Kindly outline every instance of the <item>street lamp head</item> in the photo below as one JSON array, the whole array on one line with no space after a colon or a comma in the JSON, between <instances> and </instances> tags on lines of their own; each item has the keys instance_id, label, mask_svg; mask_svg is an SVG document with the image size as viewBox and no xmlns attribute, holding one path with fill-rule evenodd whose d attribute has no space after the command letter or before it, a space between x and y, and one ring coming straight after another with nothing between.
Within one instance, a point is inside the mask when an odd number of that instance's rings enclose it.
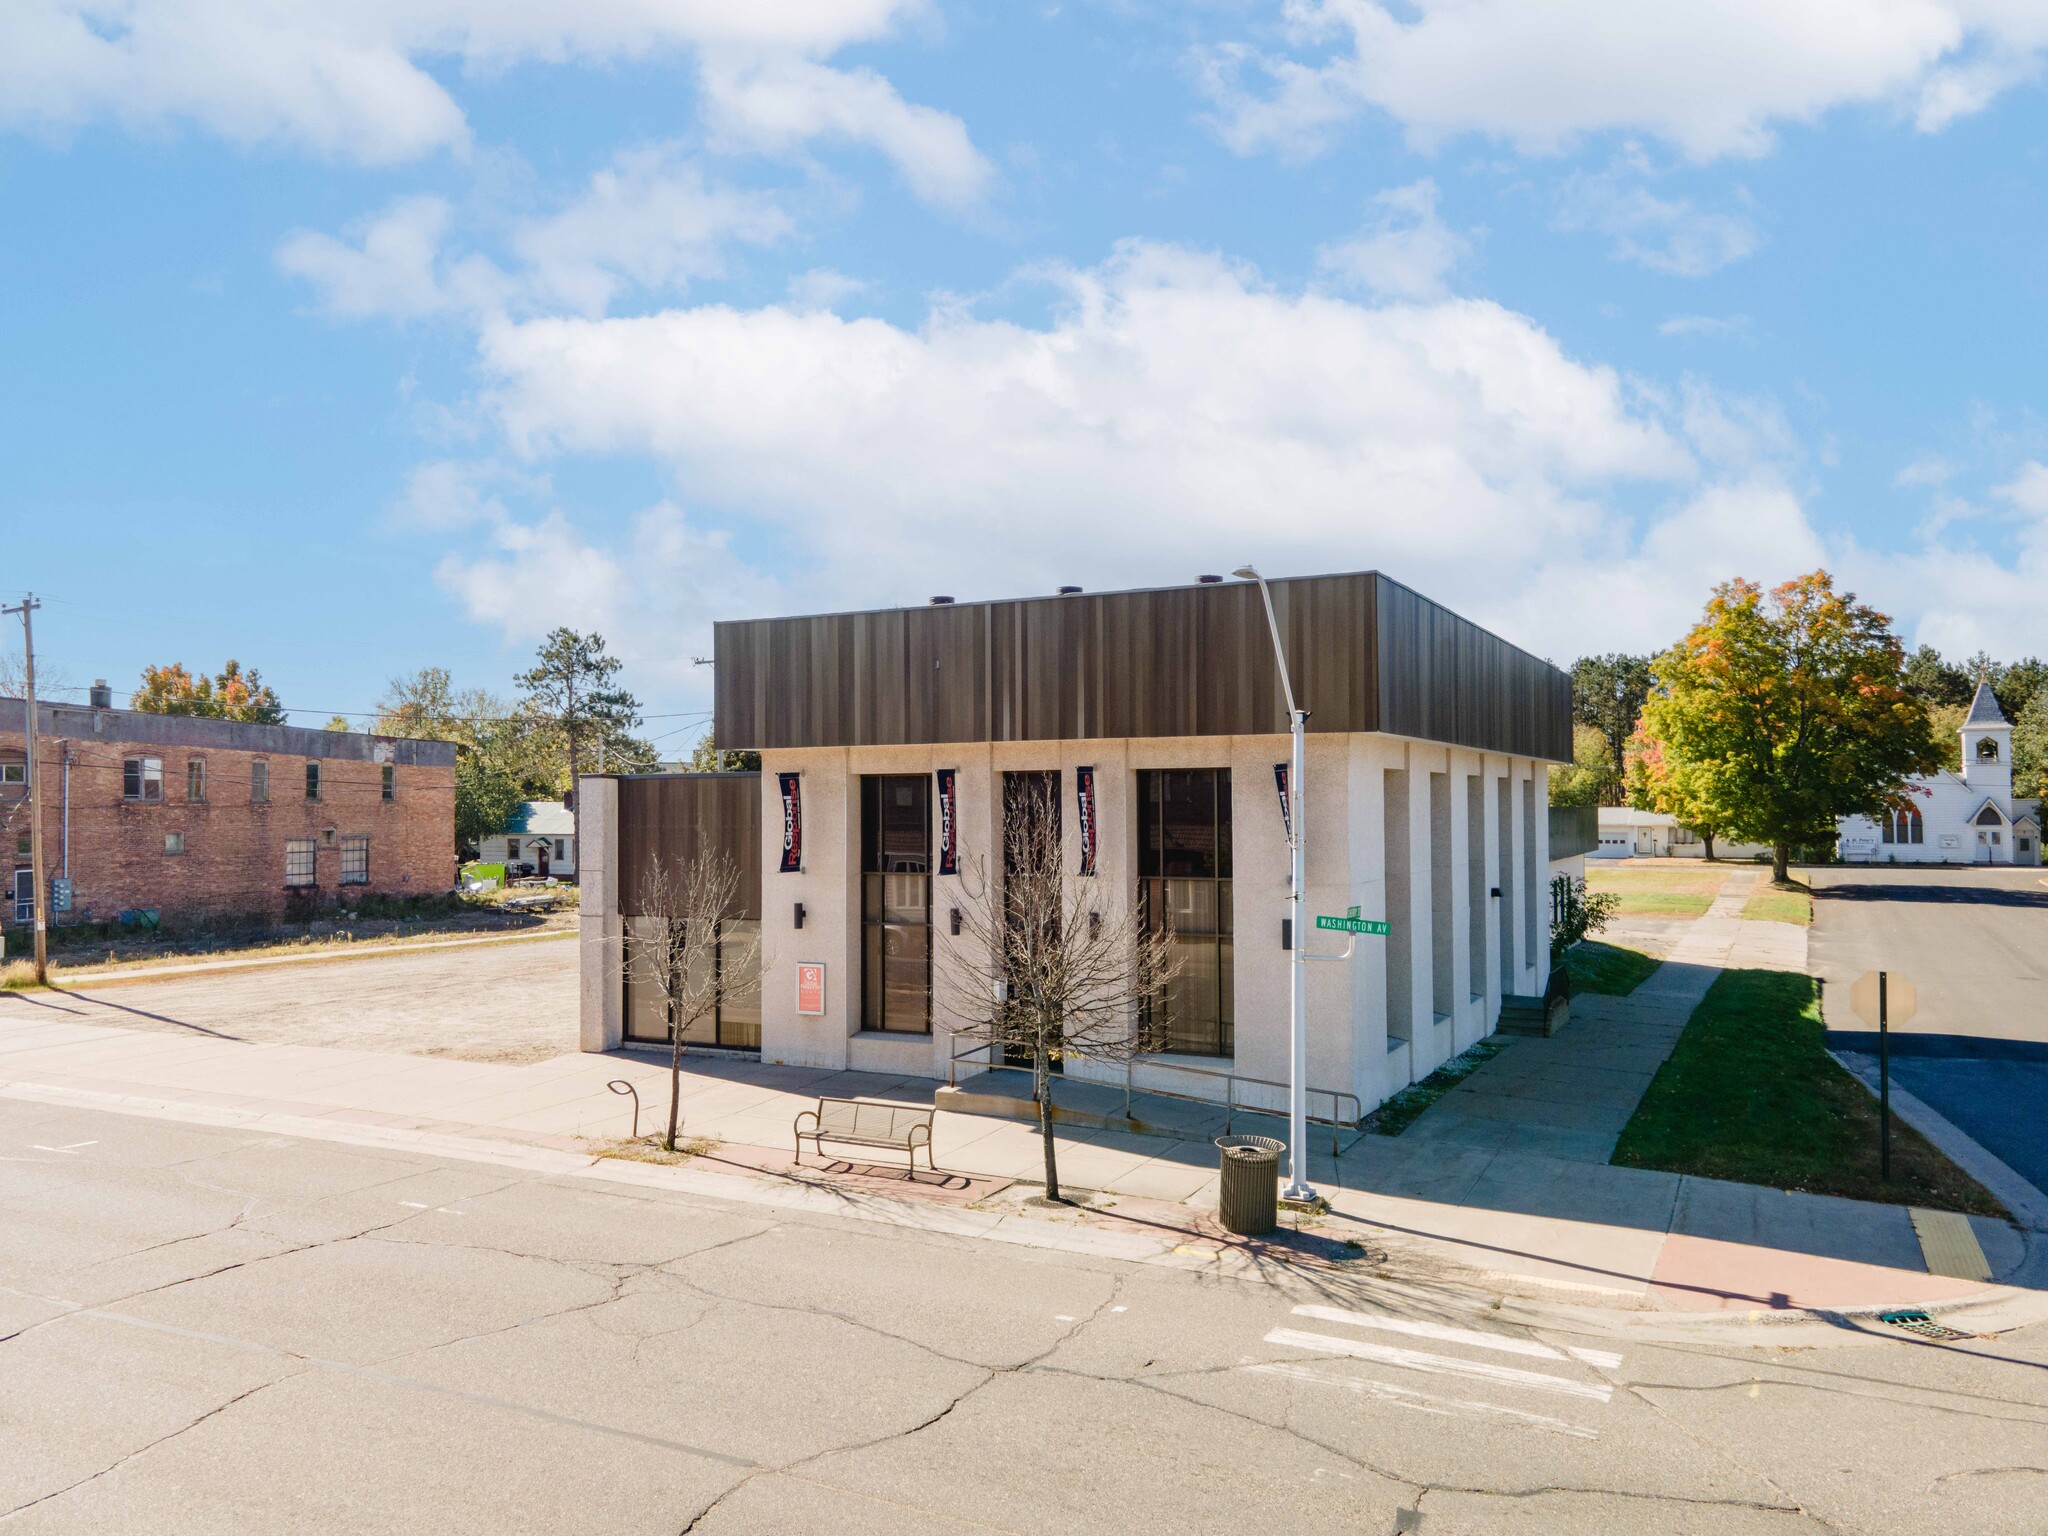
<instances>
[{"instance_id":1,"label":"street lamp head","mask_svg":"<svg viewBox=\"0 0 2048 1536\"><path fill-rule=\"evenodd\" d=\"M1259 580L1259 573L1251 565L1247 564L1233 571L1233 576L1239 579L1250 580Z\"/></svg>"}]
</instances>

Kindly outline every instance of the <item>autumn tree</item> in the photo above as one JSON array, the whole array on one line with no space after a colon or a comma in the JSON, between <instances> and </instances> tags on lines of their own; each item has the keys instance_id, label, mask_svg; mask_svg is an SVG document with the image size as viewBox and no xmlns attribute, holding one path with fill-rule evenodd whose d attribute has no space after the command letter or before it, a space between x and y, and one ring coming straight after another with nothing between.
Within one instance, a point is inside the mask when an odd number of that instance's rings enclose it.
<instances>
[{"instance_id":1,"label":"autumn tree","mask_svg":"<svg viewBox=\"0 0 2048 1536\"><path fill-rule=\"evenodd\" d=\"M1646 732L1643 725L1654 717L1648 712L1653 701L1646 699L1646 714L1628 743L1625 789L1629 806L1666 814L1701 838L1706 861L1713 862L1715 840L1721 836L1720 778L1727 765L1719 760L1689 761L1675 758L1661 738Z\"/></svg>"},{"instance_id":2,"label":"autumn tree","mask_svg":"<svg viewBox=\"0 0 2048 1536\"><path fill-rule=\"evenodd\" d=\"M720 853L705 851L677 861L654 860L642 879L636 913L629 919L626 955L627 975L657 1000L670 1037L671 1095L664 1147L674 1153L680 1125L680 1063L686 1036L695 1028L715 1019L721 1006L758 994L760 967L758 931L751 923L742 931L741 878L737 865Z\"/></svg>"},{"instance_id":3,"label":"autumn tree","mask_svg":"<svg viewBox=\"0 0 2048 1536\"><path fill-rule=\"evenodd\" d=\"M1073 1057L1119 1062L1161 1048L1179 962L1170 928L1152 928L1136 906L1122 901L1105 911L1106 881L1066 874L1057 801L1021 782L1006 793L1002 878L962 879L961 940L938 950L938 971L946 981L957 1033L989 1043L993 1055L1023 1055L1030 1061L1042 1144L1046 1198L1061 1199L1052 1122L1053 1065Z\"/></svg>"},{"instance_id":4,"label":"autumn tree","mask_svg":"<svg viewBox=\"0 0 2048 1536\"><path fill-rule=\"evenodd\" d=\"M1879 817L1904 802L1908 776L1933 771L1940 765L1923 702L1905 688L1906 656L1887 616L1835 589L1823 570L1766 591L1756 583L1738 579L1716 587L1699 625L1655 662L1656 691L1646 701L1638 733L1642 752L1659 760L1664 774L1698 799L1694 815L1727 837L1772 846L1775 881L1785 882L1792 848L1832 843L1838 817L1858 812Z\"/></svg>"},{"instance_id":5,"label":"autumn tree","mask_svg":"<svg viewBox=\"0 0 2048 1536\"><path fill-rule=\"evenodd\" d=\"M1614 786L1619 786L1625 774L1625 745L1635 729L1644 702L1652 685L1651 658L1621 652L1581 658L1571 667L1574 722L1600 730L1607 745Z\"/></svg>"},{"instance_id":6,"label":"autumn tree","mask_svg":"<svg viewBox=\"0 0 2048 1536\"><path fill-rule=\"evenodd\" d=\"M181 663L144 667L141 686L131 695L130 708L146 713L214 718L266 724L282 724L286 714L274 690L263 683L255 667L244 672L237 660L230 659L221 672L209 677L202 673L194 677Z\"/></svg>"}]
</instances>

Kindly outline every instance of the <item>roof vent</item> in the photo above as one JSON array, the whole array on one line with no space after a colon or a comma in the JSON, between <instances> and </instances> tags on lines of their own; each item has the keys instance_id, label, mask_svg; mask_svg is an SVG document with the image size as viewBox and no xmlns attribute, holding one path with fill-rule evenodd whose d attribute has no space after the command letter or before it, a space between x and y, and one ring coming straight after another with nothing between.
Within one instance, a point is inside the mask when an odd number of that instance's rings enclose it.
<instances>
[{"instance_id":1,"label":"roof vent","mask_svg":"<svg viewBox=\"0 0 2048 1536\"><path fill-rule=\"evenodd\" d=\"M952 605L955 600L951 595L936 595L929 598L929 603L934 606Z\"/></svg>"},{"instance_id":2,"label":"roof vent","mask_svg":"<svg viewBox=\"0 0 2048 1536\"><path fill-rule=\"evenodd\" d=\"M105 679L96 679L89 691L89 699L90 707L98 709L112 708L112 692Z\"/></svg>"},{"instance_id":3,"label":"roof vent","mask_svg":"<svg viewBox=\"0 0 2048 1536\"><path fill-rule=\"evenodd\" d=\"M1223 580L1223 576L1216 574L1203 574L1196 577L1199 584L1220 584Z\"/></svg>"},{"instance_id":4,"label":"roof vent","mask_svg":"<svg viewBox=\"0 0 2048 1536\"><path fill-rule=\"evenodd\" d=\"M1081 593L1083 589L1076 585L1060 585L1057 590L1058 596L1075 595Z\"/></svg>"}]
</instances>

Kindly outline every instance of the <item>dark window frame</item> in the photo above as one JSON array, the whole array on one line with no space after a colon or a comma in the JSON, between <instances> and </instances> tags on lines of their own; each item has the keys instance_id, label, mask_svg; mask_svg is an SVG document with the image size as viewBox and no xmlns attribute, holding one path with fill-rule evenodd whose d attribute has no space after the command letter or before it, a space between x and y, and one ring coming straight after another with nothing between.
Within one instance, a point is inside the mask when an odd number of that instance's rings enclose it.
<instances>
[{"instance_id":1,"label":"dark window frame","mask_svg":"<svg viewBox=\"0 0 2048 1536\"><path fill-rule=\"evenodd\" d=\"M317 885L317 862L318 840L314 838L285 839L284 850L284 883L287 888L309 888ZM297 862L302 855L303 866Z\"/></svg>"},{"instance_id":2,"label":"dark window frame","mask_svg":"<svg viewBox=\"0 0 2048 1536\"><path fill-rule=\"evenodd\" d=\"M933 785L930 774L882 774L861 776L861 855L859 872L861 927L861 1026L864 1031L929 1036L933 1029L932 819ZM890 965L890 957L922 939L921 1005L906 1009L908 1022L899 1022L889 1003L891 971L899 978L911 967ZM916 900L902 900L915 889Z\"/></svg>"},{"instance_id":3,"label":"dark window frame","mask_svg":"<svg viewBox=\"0 0 2048 1536\"><path fill-rule=\"evenodd\" d=\"M321 761L317 759L308 759L305 768L306 790L305 799L310 802L320 802L323 796L324 784L324 775Z\"/></svg>"},{"instance_id":4,"label":"dark window frame","mask_svg":"<svg viewBox=\"0 0 2048 1536\"><path fill-rule=\"evenodd\" d=\"M187 803L204 803L208 800L207 759L202 756L194 756L187 759Z\"/></svg>"},{"instance_id":5,"label":"dark window frame","mask_svg":"<svg viewBox=\"0 0 2048 1536\"><path fill-rule=\"evenodd\" d=\"M381 800L388 803L395 801L395 766L387 763L381 766Z\"/></svg>"},{"instance_id":6,"label":"dark window frame","mask_svg":"<svg viewBox=\"0 0 2048 1536\"><path fill-rule=\"evenodd\" d=\"M722 1000L710 1019L700 1020L684 1032L684 1044L758 1053L761 1048L761 996L759 986L759 918L730 918L722 925L719 940L713 949L713 963L721 977L727 966L728 935L738 936L734 930L751 928L756 978L752 992L744 996ZM634 1028L640 1011L636 1006L636 989L647 984L636 977L637 968L629 959L621 974L623 1038L633 1044L668 1045L669 1035L665 1017L658 1031ZM639 917L629 916L624 921L624 942L630 951ZM653 1002L659 1007L658 990Z\"/></svg>"},{"instance_id":7,"label":"dark window frame","mask_svg":"<svg viewBox=\"0 0 2048 1536\"><path fill-rule=\"evenodd\" d=\"M1141 918L1149 931L1158 932L1171 920L1177 943L1198 957L1206 951L1215 990L1202 1017L1185 1012L1192 981L1187 970L1172 986L1177 1005L1169 1010L1162 1034L1165 1050L1173 1054L1234 1060L1234 899L1231 852L1233 820L1230 768L1223 767L1140 770L1138 774L1138 897Z\"/></svg>"},{"instance_id":8,"label":"dark window frame","mask_svg":"<svg viewBox=\"0 0 2048 1536\"><path fill-rule=\"evenodd\" d=\"M340 859L338 885L370 885L370 837L366 835L344 835L339 840Z\"/></svg>"}]
</instances>

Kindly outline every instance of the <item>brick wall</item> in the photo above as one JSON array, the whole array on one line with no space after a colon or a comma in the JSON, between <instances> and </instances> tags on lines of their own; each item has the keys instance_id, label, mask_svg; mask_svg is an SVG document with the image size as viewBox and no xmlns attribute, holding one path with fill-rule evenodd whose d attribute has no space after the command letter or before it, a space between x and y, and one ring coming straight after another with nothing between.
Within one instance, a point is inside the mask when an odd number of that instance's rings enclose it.
<instances>
[{"instance_id":1,"label":"brick wall","mask_svg":"<svg viewBox=\"0 0 2048 1536\"><path fill-rule=\"evenodd\" d=\"M383 763L349 758L322 758L320 799L306 798L306 756L205 747L43 736L38 743L43 781L45 874L64 874L64 761L69 756L69 871L74 887L74 911L54 920L106 920L129 908L158 908L167 920L200 915L284 914L286 841L310 838L315 844L315 886L305 894L323 902L369 893L400 896L443 894L454 884L456 865L453 832L453 768L394 763L394 799L382 799ZM20 785L0 784L0 879L10 893L12 872L30 861L17 842L30 825ZM124 798L123 763L129 757L152 757L163 763L162 800L142 803ZM343 839L369 837L368 884L341 886ZM0 732L0 761L24 762L24 737ZM253 764L268 763L269 800L252 801ZM190 795L189 764L204 761L203 799ZM165 852L168 834L183 834L183 853ZM0 920L12 924L11 906Z\"/></svg>"}]
</instances>

